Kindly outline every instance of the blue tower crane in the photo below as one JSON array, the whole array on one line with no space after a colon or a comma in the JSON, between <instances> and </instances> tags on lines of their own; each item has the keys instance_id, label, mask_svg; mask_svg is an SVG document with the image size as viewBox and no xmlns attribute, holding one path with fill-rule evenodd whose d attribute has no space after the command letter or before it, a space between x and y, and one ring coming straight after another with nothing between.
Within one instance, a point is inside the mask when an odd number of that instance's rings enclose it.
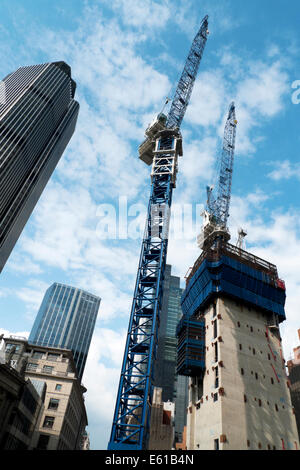
<instances>
[{"instance_id":1,"label":"blue tower crane","mask_svg":"<svg viewBox=\"0 0 300 470\"><path fill-rule=\"evenodd\" d=\"M204 250L210 247L216 239L222 239L227 242L230 238L230 235L227 224L230 203L233 167L235 146L236 130L237 124L234 101L229 106L228 114L225 126L222 151L220 161L220 167L217 187L215 192L216 198L213 195L214 187L207 187L207 207L203 214L204 218L203 228L201 233L198 237L198 246Z\"/></svg>"},{"instance_id":2,"label":"blue tower crane","mask_svg":"<svg viewBox=\"0 0 300 470\"><path fill-rule=\"evenodd\" d=\"M198 32L194 39L174 96L168 115L160 113L151 125L145 131L146 140L139 146L139 158L152 167L151 176L151 189L144 235L142 244L125 349L110 439L108 446L108 450L140 450L147 449L148 444L153 388L153 365L156 355L158 332L162 299L164 274L167 254L169 223L173 189L176 185L176 177L178 169L178 156L182 156L182 139L180 128L191 94L208 35L208 16L204 16Z\"/></svg>"}]
</instances>

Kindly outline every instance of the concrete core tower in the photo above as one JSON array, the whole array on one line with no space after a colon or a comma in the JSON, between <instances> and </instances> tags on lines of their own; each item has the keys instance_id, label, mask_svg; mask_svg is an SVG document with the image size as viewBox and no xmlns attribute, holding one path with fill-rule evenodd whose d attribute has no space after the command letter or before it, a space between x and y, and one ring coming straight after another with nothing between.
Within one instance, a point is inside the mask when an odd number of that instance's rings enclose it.
<instances>
[{"instance_id":1,"label":"concrete core tower","mask_svg":"<svg viewBox=\"0 0 300 470\"><path fill-rule=\"evenodd\" d=\"M177 373L190 377L189 382L189 405L187 409L187 450L261 450L299 449L299 441L295 417L290 398L280 335L279 325L285 318L284 306L285 302L285 284L278 277L276 266L224 241L216 241L211 247L202 253L195 263L188 277L182 299L183 317L177 328L178 346Z\"/></svg>"}]
</instances>

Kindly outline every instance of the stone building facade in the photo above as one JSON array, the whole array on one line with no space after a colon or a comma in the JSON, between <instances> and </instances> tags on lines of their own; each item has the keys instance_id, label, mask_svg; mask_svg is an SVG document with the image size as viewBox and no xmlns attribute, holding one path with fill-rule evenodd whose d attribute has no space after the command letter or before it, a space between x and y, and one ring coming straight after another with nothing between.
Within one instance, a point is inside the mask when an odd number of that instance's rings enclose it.
<instances>
[{"instance_id":1,"label":"stone building facade","mask_svg":"<svg viewBox=\"0 0 300 470\"><path fill-rule=\"evenodd\" d=\"M24 366L24 359L26 360L24 376L32 382L41 394L44 389L43 396L44 406L37 421L32 439L31 448L54 450L77 450L81 448L83 434L88 423L83 394L87 391L79 381L71 350L30 345L25 339L11 338L4 338L6 346L6 354L10 354L10 359L16 370ZM9 351L14 348L12 353Z\"/></svg>"}]
</instances>

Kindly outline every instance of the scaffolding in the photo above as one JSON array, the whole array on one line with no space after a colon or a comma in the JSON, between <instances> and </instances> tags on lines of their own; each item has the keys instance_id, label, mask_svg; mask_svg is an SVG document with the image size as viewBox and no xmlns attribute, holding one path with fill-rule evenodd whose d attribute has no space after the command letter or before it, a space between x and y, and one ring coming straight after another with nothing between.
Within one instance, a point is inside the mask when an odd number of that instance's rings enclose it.
<instances>
[{"instance_id":1,"label":"scaffolding","mask_svg":"<svg viewBox=\"0 0 300 470\"><path fill-rule=\"evenodd\" d=\"M279 279L276 266L254 255L228 243L217 241L211 249L201 254L186 278L186 288L182 296L182 307L183 313L191 316L200 311L204 310L213 297L223 295L228 296L236 300L241 300L247 305L262 309L269 315L276 315L281 323L285 318L284 306L286 297L284 280Z\"/></svg>"},{"instance_id":2,"label":"scaffolding","mask_svg":"<svg viewBox=\"0 0 300 470\"><path fill-rule=\"evenodd\" d=\"M184 315L177 326L176 335L178 339L177 352L177 374L192 377L200 377L205 369L205 322L203 318L198 319L187 316L189 315Z\"/></svg>"}]
</instances>

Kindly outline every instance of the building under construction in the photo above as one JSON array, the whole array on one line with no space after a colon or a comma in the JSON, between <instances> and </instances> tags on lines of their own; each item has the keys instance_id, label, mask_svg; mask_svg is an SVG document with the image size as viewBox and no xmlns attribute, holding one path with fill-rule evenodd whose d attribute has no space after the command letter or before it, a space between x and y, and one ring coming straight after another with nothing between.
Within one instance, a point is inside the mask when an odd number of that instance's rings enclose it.
<instances>
[{"instance_id":1,"label":"building under construction","mask_svg":"<svg viewBox=\"0 0 300 470\"><path fill-rule=\"evenodd\" d=\"M202 253L195 263L186 281L186 287L182 300L184 316L178 327L178 372L190 377L189 384L189 403L187 421L187 449L194 450L198 449L249 450L297 449L299 445L296 423L289 392L280 336L279 325L285 318L284 306L285 300L285 289L284 282L278 278L276 266L226 242L219 241L210 249Z\"/></svg>"},{"instance_id":2,"label":"building under construction","mask_svg":"<svg viewBox=\"0 0 300 470\"><path fill-rule=\"evenodd\" d=\"M183 317L177 328L178 345L177 358L177 372L189 377L189 400L186 436L186 447L190 450L247 450L298 449L299 441L294 412L291 401L282 349L279 325L285 318L284 308L286 295L285 284L278 276L276 266L242 249L246 232L240 229L237 247L229 243L230 235L227 223L229 213L237 122L235 112L235 104L231 103L226 121L216 189L207 187L207 202L202 231L198 237L198 245L203 251L186 277L186 287L182 297Z\"/></svg>"}]
</instances>

